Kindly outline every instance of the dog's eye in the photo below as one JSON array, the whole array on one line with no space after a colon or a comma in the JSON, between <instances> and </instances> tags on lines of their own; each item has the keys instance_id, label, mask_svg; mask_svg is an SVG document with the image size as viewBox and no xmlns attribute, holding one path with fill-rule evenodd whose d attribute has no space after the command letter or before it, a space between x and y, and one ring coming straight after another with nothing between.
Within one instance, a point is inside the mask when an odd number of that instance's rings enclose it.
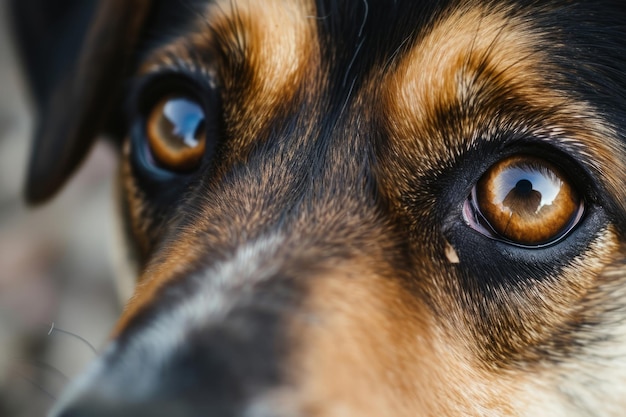
<instances>
[{"instance_id":1,"label":"dog's eye","mask_svg":"<svg viewBox=\"0 0 626 417\"><path fill-rule=\"evenodd\" d=\"M470 226L487 235L524 246L540 246L557 241L571 230L581 219L584 209L583 201L574 187L562 171L547 161L533 157L517 155L501 160L490 168L476 184L466 205L465 216Z\"/></svg>"},{"instance_id":2,"label":"dog's eye","mask_svg":"<svg viewBox=\"0 0 626 417\"><path fill-rule=\"evenodd\" d=\"M185 96L170 95L158 102L150 111L146 120L145 132L149 146L155 159L161 166L174 171L189 171L198 165L205 151L206 131L205 114L202 106L194 100Z\"/></svg>"}]
</instances>

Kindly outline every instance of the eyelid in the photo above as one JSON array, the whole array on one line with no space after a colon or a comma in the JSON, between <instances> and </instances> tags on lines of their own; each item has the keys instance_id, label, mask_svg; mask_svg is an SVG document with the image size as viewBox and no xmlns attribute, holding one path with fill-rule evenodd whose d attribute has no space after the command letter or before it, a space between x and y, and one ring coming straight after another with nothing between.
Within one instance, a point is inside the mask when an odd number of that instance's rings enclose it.
<instances>
[{"instance_id":1,"label":"eyelid","mask_svg":"<svg viewBox=\"0 0 626 417\"><path fill-rule=\"evenodd\" d=\"M589 202L595 203L602 200L602 195L599 191L601 182L597 175L594 163L589 160L589 155L582 152L585 148L584 143L574 138L556 136L549 139L539 134L533 136L531 132L523 136L507 141L504 147L499 145L491 151L491 145L496 146L496 143L486 143L485 155L481 154L478 158L483 160L483 168L476 177L475 182L492 166L500 160L518 154L530 155L544 159L561 169L569 173L568 178L584 198Z\"/></svg>"},{"instance_id":2,"label":"eyelid","mask_svg":"<svg viewBox=\"0 0 626 417\"><path fill-rule=\"evenodd\" d=\"M156 100L160 94L163 95L169 90L179 89L191 96L194 96L207 109L211 107L219 99L218 90L219 85L214 75L207 74L205 71L193 71L185 66L170 66L168 67L162 67L155 71L143 74L133 78L129 82L128 93L124 107L125 107L127 116L131 120L139 115L142 111L146 111L147 103L151 99Z\"/></svg>"}]
</instances>

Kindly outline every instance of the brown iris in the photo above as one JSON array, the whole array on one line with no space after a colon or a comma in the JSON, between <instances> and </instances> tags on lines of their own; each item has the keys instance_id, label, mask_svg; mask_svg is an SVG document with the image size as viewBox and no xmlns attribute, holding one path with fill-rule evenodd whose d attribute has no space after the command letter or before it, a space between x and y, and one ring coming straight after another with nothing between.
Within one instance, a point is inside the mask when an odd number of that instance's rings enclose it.
<instances>
[{"instance_id":1,"label":"brown iris","mask_svg":"<svg viewBox=\"0 0 626 417\"><path fill-rule=\"evenodd\" d=\"M163 99L152 108L146 123L146 133L151 151L158 163L166 168L177 171L187 171L197 167L205 151L206 132L204 111L201 105L192 99L182 96L168 96Z\"/></svg>"},{"instance_id":2,"label":"brown iris","mask_svg":"<svg viewBox=\"0 0 626 417\"><path fill-rule=\"evenodd\" d=\"M570 182L558 168L544 160L528 156L518 155L501 160L490 168L478 182L472 194L473 205L487 225L495 234L517 244L533 246L549 243L558 239L570 230L581 217L583 209L582 200Z\"/></svg>"}]
</instances>

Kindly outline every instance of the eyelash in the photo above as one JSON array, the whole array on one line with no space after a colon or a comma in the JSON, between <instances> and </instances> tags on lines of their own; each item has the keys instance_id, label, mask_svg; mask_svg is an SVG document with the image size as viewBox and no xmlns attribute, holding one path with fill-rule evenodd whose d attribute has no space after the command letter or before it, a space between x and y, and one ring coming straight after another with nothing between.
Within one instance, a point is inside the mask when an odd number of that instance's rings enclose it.
<instances>
[{"instance_id":1,"label":"eyelash","mask_svg":"<svg viewBox=\"0 0 626 417\"><path fill-rule=\"evenodd\" d=\"M130 120L146 112L147 108L156 100L161 96L169 91L181 90L197 97L204 105L208 109L213 101L217 101L217 84L214 80L203 73L190 71L186 68L173 67L145 75L132 79L129 84L127 99L125 105L126 113Z\"/></svg>"}]
</instances>

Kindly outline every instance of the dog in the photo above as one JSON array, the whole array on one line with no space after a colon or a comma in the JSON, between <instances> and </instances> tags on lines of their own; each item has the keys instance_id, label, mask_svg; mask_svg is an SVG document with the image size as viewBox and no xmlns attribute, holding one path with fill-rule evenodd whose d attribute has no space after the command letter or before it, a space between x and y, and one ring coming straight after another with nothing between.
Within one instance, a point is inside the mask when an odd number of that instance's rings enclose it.
<instances>
[{"instance_id":1,"label":"dog","mask_svg":"<svg viewBox=\"0 0 626 417\"><path fill-rule=\"evenodd\" d=\"M107 136L119 148L118 204L133 290L103 353L68 389L49 415L57 417L164 416L328 417L333 416L622 416L626 414L626 10L617 0L154 0L60 1L22 0L13 2L16 29L40 114L26 186L27 201L37 204L51 198L78 167L97 136ZM45 8L48 18L36 23L33 11Z\"/></svg>"}]
</instances>

